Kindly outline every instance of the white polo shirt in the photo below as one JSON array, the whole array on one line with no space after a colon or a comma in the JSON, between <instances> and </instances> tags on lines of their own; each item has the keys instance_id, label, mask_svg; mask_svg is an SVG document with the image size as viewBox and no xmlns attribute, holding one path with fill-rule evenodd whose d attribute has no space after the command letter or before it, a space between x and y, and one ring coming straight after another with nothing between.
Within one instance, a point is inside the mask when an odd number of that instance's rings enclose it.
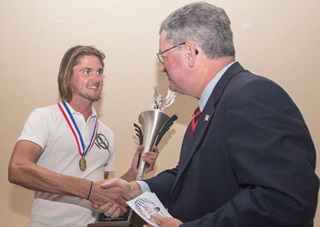
<instances>
[{"instance_id":1,"label":"white polo shirt","mask_svg":"<svg viewBox=\"0 0 320 227\"><path fill-rule=\"evenodd\" d=\"M99 121L97 135L95 143L85 157L87 163L87 167L85 171L81 171L79 167L79 161L81 157L79 153L77 143L73 134L61 112L57 104L54 105L35 109L30 115L25 124L21 134L18 140L28 140L40 145L42 148L42 153L37 164L55 172L62 174L95 181L100 181L104 179L104 171L115 171L114 134L106 125ZM97 214L90 201L76 197L66 196L40 192L36 190L33 207L31 212L30 223L30 227L63 226L83 227L90 223L94 222ZM86 123L82 114L73 110L71 106L67 104L81 134L86 148L90 142L93 133L97 115L93 107L92 112Z\"/></svg>"}]
</instances>

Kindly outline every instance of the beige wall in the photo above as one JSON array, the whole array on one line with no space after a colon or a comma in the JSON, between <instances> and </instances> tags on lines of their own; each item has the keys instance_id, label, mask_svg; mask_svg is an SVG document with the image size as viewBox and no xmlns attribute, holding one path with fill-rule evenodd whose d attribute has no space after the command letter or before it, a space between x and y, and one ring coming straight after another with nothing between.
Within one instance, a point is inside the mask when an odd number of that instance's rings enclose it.
<instances>
[{"instance_id":1,"label":"beige wall","mask_svg":"<svg viewBox=\"0 0 320 227\"><path fill-rule=\"evenodd\" d=\"M166 93L167 80L159 71L158 61L155 54L158 50L158 29L162 19L175 9L192 1L184 0L123 0L119 1L97 0L86 1L82 0L30 0L26 1L12 0L0 0L0 73L1 77L0 90L1 119L0 128L0 220L1 226L27 226L29 212L32 201L32 192L17 186L9 184L7 180L7 167L13 146L30 111L37 107L56 103L58 99L56 78L59 64L62 56L69 47L79 44L94 45L107 53L106 68L106 76L103 99L97 107L100 112L100 118L115 131L118 155L116 177L122 174L129 165L137 142L135 135L133 124L138 122L137 118L140 112L150 107L154 88L158 88L160 92ZM300 108L308 125L318 151L320 147L320 93L318 87L320 83L319 75L320 31L320 2L316 0L301 1L297 0L272 0L264 1L242 0L211 0L211 2L225 8L232 21L238 60L251 71L273 79L285 88ZM154 174L164 169L175 166L178 158L180 142L197 100L178 95L175 104L166 110L170 115L175 113L180 117L160 144L161 152ZM319 211L316 218L316 226L320 226L320 216Z\"/></svg>"}]
</instances>

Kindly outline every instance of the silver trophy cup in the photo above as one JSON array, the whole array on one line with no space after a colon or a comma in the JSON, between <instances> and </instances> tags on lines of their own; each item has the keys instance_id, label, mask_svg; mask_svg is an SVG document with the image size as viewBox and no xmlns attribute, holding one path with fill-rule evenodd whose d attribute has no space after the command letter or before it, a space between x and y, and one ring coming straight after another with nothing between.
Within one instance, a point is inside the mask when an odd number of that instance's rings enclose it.
<instances>
[{"instance_id":1,"label":"silver trophy cup","mask_svg":"<svg viewBox=\"0 0 320 227\"><path fill-rule=\"evenodd\" d=\"M155 91L154 97L154 101L152 107L153 109L148 110L144 111L139 115L138 119L142 127L141 128L136 124L134 124L140 143L140 145L144 144L144 150L140 153L142 154L149 151L152 151L153 147L158 145L160 141L164 134L168 131L175 120L178 119L176 115L169 117L166 113L162 111L165 107L167 107L173 103L175 97L175 93L169 90L166 98L162 99L160 95ZM147 164L142 159L140 154L138 165L138 171L136 179L139 180L143 179L145 171Z\"/></svg>"}]
</instances>

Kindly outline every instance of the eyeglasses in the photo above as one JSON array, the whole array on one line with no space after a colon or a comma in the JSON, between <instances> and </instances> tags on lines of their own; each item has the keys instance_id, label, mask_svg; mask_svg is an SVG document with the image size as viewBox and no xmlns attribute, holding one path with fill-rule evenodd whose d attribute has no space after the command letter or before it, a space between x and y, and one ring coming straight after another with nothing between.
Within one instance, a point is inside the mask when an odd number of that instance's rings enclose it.
<instances>
[{"instance_id":1,"label":"eyeglasses","mask_svg":"<svg viewBox=\"0 0 320 227\"><path fill-rule=\"evenodd\" d=\"M186 44L186 42L182 42L184 43L181 43L165 50L156 54L161 64L164 64L164 57L161 55L164 53L180 46Z\"/></svg>"}]
</instances>

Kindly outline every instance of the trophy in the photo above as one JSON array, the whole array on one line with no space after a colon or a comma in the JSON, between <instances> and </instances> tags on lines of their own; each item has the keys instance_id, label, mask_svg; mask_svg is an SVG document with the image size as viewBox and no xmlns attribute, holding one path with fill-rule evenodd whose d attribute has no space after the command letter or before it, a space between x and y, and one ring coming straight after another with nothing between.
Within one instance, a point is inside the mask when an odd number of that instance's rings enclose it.
<instances>
[{"instance_id":1,"label":"trophy","mask_svg":"<svg viewBox=\"0 0 320 227\"><path fill-rule=\"evenodd\" d=\"M174 101L176 96L174 92L169 89L167 94L164 99L155 89L154 93L154 97L151 109L144 111L139 115L138 119L142 127L134 123L136 134L139 140L139 144L144 146L144 150L140 153L139 160L137 166L138 172L135 180L142 180L144 176L146 169L148 165L142 158L142 154L153 150L153 147L158 145L160 141L164 135L170 128L173 124L177 117L175 114L170 117L163 111L166 107L170 106ZM120 226L139 227L146 223L130 209L129 209L124 215L114 219L103 214L104 213L99 213L97 217L96 222L88 225L87 227Z\"/></svg>"}]
</instances>

